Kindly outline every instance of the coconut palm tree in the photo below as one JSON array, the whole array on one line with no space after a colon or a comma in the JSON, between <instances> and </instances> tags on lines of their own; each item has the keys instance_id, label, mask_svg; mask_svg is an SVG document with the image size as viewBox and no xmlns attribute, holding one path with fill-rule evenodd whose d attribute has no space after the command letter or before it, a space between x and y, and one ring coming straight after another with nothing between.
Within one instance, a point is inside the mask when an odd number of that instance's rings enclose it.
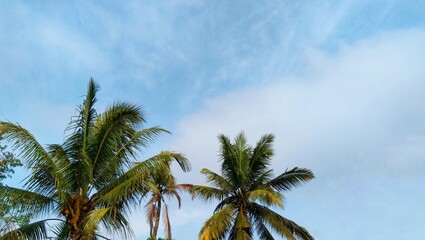
<instances>
[{"instance_id":1,"label":"coconut palm tree","mask_svg":"<svg viewBox=\"0 0 425 240\"><path fill-rule=\"evenodd\" d=\"M314 178L313 174L310 170L295 167L273 178L273 172L269 165L273 154L272 144L275 137L271 134L264 135L254 148L248 145L244 134L240 133L232 144L228 137L220 134L219 139L221 146L220 153L221 175L208 169L202 169L201 173L205 175L208 183L213 186L193 186L193 190L196 195L206 201L219 200L219 203L215 209L214 213L204 224L199 234L199 240L239 239L243 240L254 239L255 232L261 240L271 240L275 239L272 234L274 232L287 239L297 239L310 240L314 239L307 230L281 215L273 209L283 209L283 195L281 191L288 190Z\"/></svg>"},{"instance_id":2,"label":"coconut palm tree","mask_svg":"<svg viewBox=\"0 0 425 240\"><path fill-rule=\"evenodd\" d=\"M169 217L168 212L168 207L165 198L170 198L175 197L177 200L179 208L181 207L181 198L178 191L185 191L190 192L192 188L192 184L176 184L175 178L172 174L170 167L168 168L153 172L150 178L149 186L151 195L145 206L147 219L150 226L150 239L155 240L157 239L157 235L161 214L161 207L163 210L165 237L167 239L172 239L171 226Z\"/></svg>"},{"instance_id":3,"label":"coconut palm tree","mask_svg":"<svg viewBox=\"0 0 425 240\"><path fill-rule=\"evenodd\" d=\"M19 156L31 173L26 180L23 189L1 186L0 193L5 202L15 203L17 198L23 198L27 200L26 204L21 206L21 211L33 213L39 220L22 227L3 236L3 240L17 235L27 239L46 239L48 231L52 231L56 234L58 239L108 239L104 234L118 236L122 239L127 239L133 236L128 220L128 214L139 202L140 197L146 194L149 189L147 178L150 172L154 169L167 168L170 161L177 161L185 172L189 169L187 159L179 153L169 152L162 152L144 161L139 161L138 154L161 134L168 131L158 127L142 128L146 122L139 106L126 103L115 103L102 113L97 113L94 107L98 88L94 81L90 80L84 102L77 109L78 115L72 119L67 129L68 134L63 144L52 144L44 148L29 131L19 125L8 122L0 122L0 136L10 141L13 146L20 154Z\"/></svg>"}]
</instances>

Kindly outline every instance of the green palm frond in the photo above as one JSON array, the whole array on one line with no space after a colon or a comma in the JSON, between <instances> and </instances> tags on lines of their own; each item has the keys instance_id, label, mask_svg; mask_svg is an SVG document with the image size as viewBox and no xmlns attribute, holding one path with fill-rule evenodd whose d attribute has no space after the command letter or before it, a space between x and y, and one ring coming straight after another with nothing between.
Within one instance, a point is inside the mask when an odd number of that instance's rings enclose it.
<instances>
[{"instance_id":1,"label":"green palm frond","mask_svg":"<svg viewBox=\"0 0 425 240\"><path fill-rule=\"evenodd\" d=\"M84 153L87 149L88 141L89 141L88 136L89 136L91 127L94 123L94 121L96 117L96 110L94 109L94 105L97 100L96 99L96 94L99 88L94 82L93 79L90 79L88 87L87 95L82 107L81 112L81 122L80 122L83 133L83 147L82 149Z\"/></svg>"},{"instance_id":2,"label":"green palm frond","mask_svg":"<svg viewBox=\"0 0 425 240\"><path fill-rule=\"evenodd\" d=\"M107 207L109 208L104 208L93 210L86 214L82 220L81 221L83 232L92 233L94 233L96 230L99 223L105 216L105 215L109 213L112 214L111 207Z\"/></svg>"},{"instance_id":3,"label":"green palm frond","mask_svg":"<svg viewBox=\"0 0 425 240\"><path fill-rule=\"evenodd\" d=\"M299 226L294 222L290 220L285 218L277 213L268 208L255 203L250 203L250 211L257 217L268 224L270 226L277 232L281 234L282 237L286 237L287 239L291 239L296 240L295 236L303 240L314 240L314 238L309 234L307 230L300 226Z\"/></svg>"},{"instance_id":4,"label":"green palm frond","mask_svg":"<svg viewBox=\"0 0 425 240\"><path fill-rule=\"evenodd\" d=\"M214 211L214 213L220 210L224 207L230 204L236 204L238 201L240 199L236 196L235 195L231 195L231 196L224 198L216 207Z\"/></svg>"},{"instance_id":5,"label":"green palm frond","mask_svg":"<svg viewBox=\"0 0 425 240\"><path fill-rule=\"evenodd\" d=\"M106 230L106 235L109 236L116 236L116 239L134 239L135 236L133 231L127 219L128 219L124 213L115 208L108 212L111 214L105 214L101 221L102 221L102 225L101 223L102 228Z\"/></svg>"},{"instance_id":6,"label":"green palm frond","mask_svg":"<svg viewBox=\"0 0 425 240\"><path fill-rule=\"evenodd\" d=\"M263 240L274 240L274 238L264 223L263 220L255 216L253 216L254 221L255 229L258 234L259 238Z\"/></svg>"},{"instance_id":7,"label":"green palm frond","mask_svg":"<svg viewBox=\"0 0 425 240\"><path fill-rule=\"evenodd\" d=\"M225 191L217 188L204 186L198 185L193 185L193 192L195 195L195 196L200 198L206 202L210 202L214 200L222 200L229 194Z\"/></svg>"},{"instance_id":8,"label":"green palm frond","mask_svg":"<svg viewBox=\"0 0 425 240\"><path fill-rule=\"evenodd\" d=\"M219 140L221 144L220 147L220 161L222 162L221 166L222 172L223 177L227 179L229 182L236 183L235 185L239 185L240 177L237 175L241 172L238 170L238 166L235 157L236 153L234 148L231 143L229 138L223 135L219 135Z\"/></svg>"},{"instance_id":9,"label":"green palm frond","mask_svg":"<svg viewBox=\"0 0 425 240\"><path fill-rule=\"evenodd\" d=\"M314 178L314 175L311 170L302 168L300 168L296 167L292 169L283 173L270 181L265 185L275 188L275 189L280 191L285 190L289 190L302 184Z\"/></svg>"},{"instance_id":10,"label":"green palm frond","mask_svg":"<svg viewBox=\"0 0 425 240\"><path fill-rule=\"evenodd\" d=\"M47 221L49 221L53 219L46 219L48 220L44 220L25 225L13 231L7 233L1 236L0 235L0 240L9 240L24 239L39 240L43 240L47 238L47 229L46 224L47 226Z\"/></svg>"},{"instance_id":11,"label":"green palm frond","mask_svg":"<svg viewBox=\"0 0 425 240\"><path fill-rule=\"evenodd\" d=\"M53 194L56 190L56 186L60 186L64 181L58 173L59 169L55 162L48 153L27 130L18 125L7 122L0 122L0 136L11 142L14 149L20 151L18 156L22 158L24 163L27 168L32 169L34 173L27 183L31 190L35 192L40 192L49 195Z\"/></svg>"},{"instance_id":12,"label":"green palm frond","mask_svg":"<svg viewBox=\"0 0 425 240\"><path fill-rule=\"evenodd\" d=\"M117 178L107 186L96 193L96 199L100 202L102 202L107 205L112 205L130 202L133 204L137 203L137 197L146 193L149 189L147 178L148 178L152 171L166 171L169 167L169 165L173 160L184 164L189 161L178 153L168 152L164 151L142 162L137 163L129 170L124 174Z\"/></svg>"},{"instance_id":13,"label":"green palm frond","mask_svg":"<svg viewBox=\"0 0 425 240\"><path fill-rule=\"evenodd\" d=\"M220 155L220 159L222 162L222 173L225 178L230 182L235 183L235 185L247 185L250 181L250 162L245 160L249 159L252 152L252 148L247 144L245 136L243 133L239 133L235 139L235 143L231 145L230 139L223 135L219 135L219 140L221 143Z\"/></svg>"},{"instance_id":14,"label":"green palm frond","mask_svg":"<svg viewBox=\"0 0 425 240\"><path fill-rule=\"evenodd\" d=\"M13 207L13 208L22 213L25 214L29 213L35 216L39 214L47 214L57 207L58 203L56 202L54 198L48 197L41 194L35 193L27 190L5 186L0 186L0 194L3 203ZM16 201L19 199L25 199L25 202L21 201Z\"/></svg>"},{"instance_id":15,"label":"green palm frond","mask_svg":"<svg viewBox=\"0 0 425 240\"><path fill-rule=\"evenodd\" d=\"M93 150L92 158L94 168L97 162L103 159L109 159L114 156L117 149L117 147L124 145L136 133L134 126L144 121L140 111L140 107L126 103L116 103L98 117L96 123L93 134L93 139L91 142Z\"/></svg>"},{"instance_id":16,"label":"green palm frond","mask_svg":"<svg viewBox=\"0 0 425 240\"><path fill-rule=\"evenodd\" d=\"M98 86L94 82L92 78L89 82L86 97L82 105L78 107L79 115L70 121L67 130L71 130L72 132L66 140L63 146L68 155L69 159L74 162L72 168L75 174L76 181L73 181L74 185L74 190L82 188L84 192L88 192L88 185L91 181L92 177L93 167L90 160L88 145L90 140L90 134L93 128L97 114L94 105L96 101L96 94L98 90Z\"/></svg>"},{"instance_id":17,"label":"green palm frond","mask_svg":"<svg viewBox=\"0 0 425 240\"><path fill-rule=\"evenodd\" d=\"M117 144L115 142L111 142L108 146L109 154L101 158L95 163L96 165L93 175L94 181L94 186L99 189L103 188L111 182L117 175L121 175L124 167L129 163L132 158L137 158L137 151L141 151L139 144L140 145L147 145L149 141L151 141L162 133L166 131L164 129L156 127L144 129L135 133L124 142Z\"/></svg>"},{"instance_id":18,"label":"green palm frond","mask_svg":"<svg viewBox=\"0 0 425 240\"><path fill-rule=\"evenodd\" d=\"M272 144L274 140L274 135L270 134L267 134L262 137L261 138L254 149L251 156L250 161L251 178L256 178L264 173L264 171L267 171L270 164L270 160L272 156L273 158L274 152L272 146Z\"/></svg>"},{"instance_id":19,"label":"green palm frond","mask_svg":"<svg viewBox=\"0 0 425 240\"><path fill-rule=\"evenodd\" d=\"M228 205L217 212L204 223L200 232L199 240L223 240L232 225L234 219L233 215L234 217L235 210L232 205Z\"/></svg>"},{"instance_id":20,"label":"green palm frond","mask_svg":"<svg viewBox=\"0 0 425 240\"><path fill-rule=\"evenodd\" d=\"M226 179L220 175L208 169L204 168L201 171L202 174L205 175L207 183L209 183L215 187L226 191L229 192L233 191L233 187L234 188L231 183Z\"/></svg>"},{"instance_id":21,"label":"green palm frond","mask_svg":"<svg viewBox=\"0 0 425 240\"><path fill-rule=\"evenodd\" d=\"M278 192L277 192L270 188L261 188L263 189L258 189L251 191L250 191L248 196L250 201L253 202L258 201L268 206L272 206L276 207L283 208L283 195Z\"/></svg>"},{"instance_id":22,"label":"green palm frond","mask_svg":"<svg viewBox=\"0 0 425 240\"><path fill-rule=\"evenodd\" d=\"M55 235L57 240L58 239L65 240L69 240L69 234L71 230L71 228L65 221L61 221L56 224L52 225L51 229L50 229Z\"/></svg>"},{"instance_id":23,"label":"green palm frond","mask_svg":"<svg viewBox=\"0 0 425 240\"><path fill-rule=\"evenodd\" d=\"M0 136L6 140L12 142L13 150L18 150L20 154L18 156L25 160L25 164L28 168L32 168L36 167L40 165L50 165L57 166L45 150L37 141L34 136L21 126L8 122L0 122Z\"/></svg>"},{"instance_id":24,"label":"green palm frond","mask_svg":"<svg viewBox=\"0 0 425 240\"><path fill-rule=\"evenodd\" d=\"M251 189L255 189L260 188L267 185L265 184L270 181L273 175L273 170L271 169L267 169L269 170L264 171L261 175L257 177L252 179L252 181L250 185Z\"/></svg>"}]
</instances>

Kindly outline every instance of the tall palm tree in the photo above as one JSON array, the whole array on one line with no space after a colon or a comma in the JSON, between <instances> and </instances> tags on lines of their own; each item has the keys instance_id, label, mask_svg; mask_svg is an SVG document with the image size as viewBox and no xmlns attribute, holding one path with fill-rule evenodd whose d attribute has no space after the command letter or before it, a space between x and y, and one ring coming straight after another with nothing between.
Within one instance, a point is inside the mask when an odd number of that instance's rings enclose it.
<instances>
[{"instance_id":1,"label":"tall palm tree","mask_svg":"<svg viewBox=\"0 0 425 240\"><path fill-rule=\"evenodd\" d=\"M283 195L281 191L288 190L314 178L313 173L309 170L296 167L273 178L273 172L270 168L270 162L273 155L272 143L275 137L271 134L264 135L254 148L248 145L244 134L240 133L232 144L228 137L220 134L219 139L221 146L220 152L221 170L221 175L207 169L200 170L212 186L193 186L194 193L205 201L220 200L213 214L204 224L199 234L199 240L239 239L243 240L254 239L254 231L263 240L271 240L275 239L272 234L273 231L282 237L293 240L297 239L310 240L314 239L307 230L276 212L271 208L278 208L283 209Z\"/></svg>"},{"instance_id":2,"label":"tall palm tree","mask_svg":"<svg viewBox=\"0 0 425 240\"><path fill-rule=\"evenodd\" d=\"M128 215L134 206L138 204L141 196L145 195L149 188L147 178L151 170L166 168L170 161L177 161L185 172L189 170L187 159L178 153L168 152L162 152L144 161L138 161L138 156L144 148L161 134L168 131L158 127L143 128L145 120L139 106L126 103L115 103L99 115L94 108L98 88L94 81L90 80L86 97L82 105L77 108L79 115L71 120L67 130L68 134L63 144L51 144L45 148L36 140L32 134L19 125L8 122L0 122L0 136L11 142L14 148L20 152L19 156L32 174L27 178L23 189L4 186L0 186L0 194L7 203L16 203L16 199L21 198L27 199L26 204L21 206L21 211L34 213L39 220L2 236L3 240L16 235L29 239L45 239L49 231L56 233L58 239L108 239L99 231L125 239L132 237L132 231L128 221Z\"/></svg>"},{"instance_id":3,"label":"tall palm tree","mask_svg":"<svg viewBox=\"0 0 425 240\"><path fill-rule=\"evenodd\" d=\"M181 191L185 191L190 192L192 188L192 184L176 184L175 178L172 174L170 167L169 168L153 172L150 178L150 191L151 195L146 205L145 204L147 220L150 226L150 239L155 240L157 239L157 235L161 214L161 208L163 208L164 225L165 235L166 233L165 239L172 239L171 226L168 213L168 207L165 198L170 198L175 197L177 200L179 208L181 207L181 198L178 192Z\"/></svg>"}]
</instances>

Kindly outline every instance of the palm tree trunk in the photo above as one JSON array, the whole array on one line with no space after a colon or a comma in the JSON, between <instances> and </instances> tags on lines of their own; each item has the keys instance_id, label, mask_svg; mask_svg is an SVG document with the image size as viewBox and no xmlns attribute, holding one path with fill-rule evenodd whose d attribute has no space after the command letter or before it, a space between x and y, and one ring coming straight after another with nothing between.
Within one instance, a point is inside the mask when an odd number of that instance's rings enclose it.
<instances>
[{"instance_id":1,"label":"palm tree trunk","mask_svg":"<svg viewBox=\"0 0 425 240\"><path fill-rule=\"evenodd\" d=\"M161 205L161 199L159 199L157 203L157 206L155 219L153 231L153 233L151 237L155 240L156 240L159 224L160 219Z\"/></svg>"}]
</instances>

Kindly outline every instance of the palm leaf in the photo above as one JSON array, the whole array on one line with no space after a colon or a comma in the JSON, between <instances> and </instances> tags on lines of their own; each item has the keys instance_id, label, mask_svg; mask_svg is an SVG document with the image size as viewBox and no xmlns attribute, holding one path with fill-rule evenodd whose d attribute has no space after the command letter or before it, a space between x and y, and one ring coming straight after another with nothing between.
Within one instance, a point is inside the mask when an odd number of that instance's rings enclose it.
<instances>
[{"instance_id":1,"label":"palm leaf","mask_svg":"<svg viewBox=\"0 0 425 240\"><path fill-rule=\"evenodd\" d=\"M105 214L101 221L102 222L101 226L106 230L107 236L114 236L118 237L115 239L133 239L134 237L134 233L127 219L127 218L121 210L120 212L117 208L113 208L108 214Z\"/></svg>"},{"instance_id":2,"label":"palm leaf","mask_svg":"<svg viewBox=\"0 0 425 240\"><path fill-rule=\"evenodd\" d=\"M44 220L25 225L13 231L7 233L1 236L0 235L0 240L24 239L39 240L43 240L47 238L47 230L46 225L47 221L52 220L50 219L46 219L48 220Z\"/></svg>"},{"instance_id":3,"label":"palm leaf","mask_svg":"<svg viewBox=\"0 0 425 240\"><path fill-rule=\"evenodd\" d=\"M253 217L254 219L254 223L256 231L258 234L260 238L260 239L265 240L274 240L274 238L263 222L261 218L259 218L254 215Z\"/></svg>"},{"instance_id":4,"label":"palm leaf","mask_svg":"<svg viewBox=\"0 0 425 240\"><path fill-rule=\"evenodd\" d=\"M41 194L35 193L30 191L12 187L6 186L0 186L0 194L3 203L13 207L16 210L24 214L30 213L34 215L41 214L47 214L57 207L58 205L54 198L48 197ZM20 199L25 199L25 202L18 200Z\"/></svg>"},{"instance_id":5,"label":"palm leaf","mask_svg":"<svg viewBox=\"0 0 425 240\"><path fill-rule=\"evenodd\" d=\"M278 192L277 192L270 188L261 188L263 189L258 189L250 191L249 194L249 200L252 202L258 201L269 206L273 206L283 208L283 196Z\"/></svg>"},{"instance_id":6,"label":"palm leaf","mask_svg":"<svg viewBox=\"0 0 425 240\"><path fill-rule=\"evenodd\" d=\"M92 233L94 233L98 226L100 221L104 218L106 214L110 213L111 215L111 207L107 208L104 208L93 210L86 214L82 220L81 219L81 224L83 227L83 232Z\"/></svg>"},{"instance_id":7,"label":"palm leaf","mask_svg":"<svg viewBox=\"0 0 425 240\"><path fill-rule=\"evenodd\" d=\"M304 240L314 240L314 238L309 234L307 230L288 219L287 219L275 212L270 209L255 203L251 203L249 207L252 214L256 216L260 219L265 222L277 232L281 234L282 237L286 237L288 239L295 240L294 235Z\"/></svg>"},{"instance_id":8,"label":"palm leaf","mask_svg":"<svg viewBox=\"0 0 425 240\"><path fill-rule=\"evenodd\" d=\"M301 168L296 167L292 169L283 173L275 178L269 181L266 185L274 188L279 191L286 190L284 191L289 190L302 184L303 183L308 181L314 178L314 175L311 170L302 168Z\"/></svg>"},{"instance_id":9,"label":"palm leaf","mask_svg":"<svg viewBox=\"0 0 425 240\"><path fill-rule=\"evenodd\" d=\"M215 200L222 200L229 194L225 191L217 188L204 186L198 185L193 185L193 192L195 195L196 196L202 199L206 202L212 201Z\"/></svg>"},{"instance_id":10,"label":"palm leaf","mask_svg":"<svg viewBox=\"0 0 425 240\"><path fill-rule=\"evenodd\" d=\"M122 175L123 167L129 164L131 158L137 158L137 151L141 151L140 145L146 144L154 138L165 131L164 129L155 127L151 128L144 129L135 133L124 142L117 144L113 141L108 147L110 152L108 157L102 157L101 160L96 162L96 166L94 169L93 177L95 181L94 186L99 189L103 188L111 182L118 175Z\"/></svg>"},{"instance_id":11,"label":"palm leaf","mask_svg":"<svg viewBox=\"0 0 425 240\"><path fill-rule=\"evenodd\" d=\"M201 171L201 173L205 175L207 183L209 183L215 187L226 191L229 192L233 191L233 187L234 188L230 182L226 179L220 175L208 169L204 168Z\"/></svg>"},{"instance_id":12,"label":"palm leaf","mask_svg":"<svg viewBox=\"0 0 425 240\"><path fill-rule=\"evenodd\" d=\"M233 217L235 210L232 205L228 205L217 212L204 223L199 234L199 240L220 240L224 239L226 234L229 230L231 226L233 221Z\"/></svg>"},{"instance_id":13,"label":"palm leaf","mask_svg":"<svg viewBox=\"0 0 425 240\"><path fill-rule=\"evenodd\" d=\"M149 189L149 182L147 179L152 171L156 171L167 170L171 161L175 160L182 162L187 161L181 154L170 152L161 152L161 153L152 157L147 160L138 163L124 174L117 178L107 186L96 193L96 197L97 201L102 202L106 206L110 205L123 204L128 207L133 204L137 204L137 197L146 193Z\"/></svg>"},{"instance_id":14,"label":"palm leaf","mask_svg":"<svg viewBox=\"0 0 425 240\"><path fill-rule=\"evenodd\" d=\"M250 162L251 178L256 178L261 175L266 171L268 170L268 165L269 167L271 157L274 155L272 144L274 140L274 136L271 134L267 134L261 137L261 138L254 149L252 153L252 157L250 158Z\"/></svg>"},{"instance_id":15,"label":"palm leaf","mask_svg":"<svg viewBox=\"0 0 425 240\"><path fill-rule=\"evenodd\" d=\"M18 156L22 158L26 167L33 170L38 175L34 175L28 180L27 185L31 186L30 190L51 194L55 192L56 186L60 186L64 181L58 173L59 169L55 162L48 153L27 130L18 125L7 122L0 122L0 137L3 137L7 140L12 142L12 145L15 150L19 150L20 154ZM41 179L36 176L43 176Z\"/></svg>"}]
</instances>

